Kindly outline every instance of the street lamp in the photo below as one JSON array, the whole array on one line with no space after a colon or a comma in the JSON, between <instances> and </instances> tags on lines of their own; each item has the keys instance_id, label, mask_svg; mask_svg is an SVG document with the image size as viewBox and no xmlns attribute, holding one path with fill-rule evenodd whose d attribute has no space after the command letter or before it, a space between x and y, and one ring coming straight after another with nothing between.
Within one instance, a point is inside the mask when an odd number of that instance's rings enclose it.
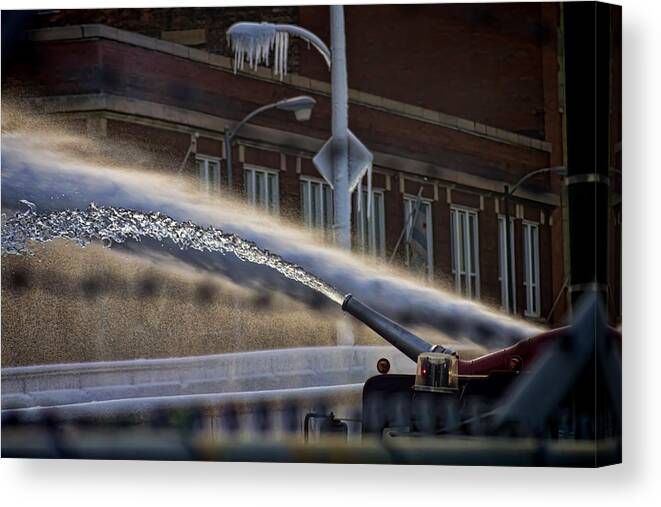
<instances>
[{"instance_id":1,"label":"street lamp","mask_svg":"<svg viewBox=\"0 0 661 507\"><path fill-rule=\"evenodd\" d=\"M363 167L356 167L355 174L350 174L352 170L349 154L350 146L357 150L364 148L354 136L350 135L348 127L348 89L346 63L346 48L343 5L330 5L331 49L329 49L319 37L307 30L296 25L246 22L235 23L227 30L227 36L235 54L234 64L235 70L243 68L245 62L254 69L262 62L268 65L272 50L274 74L283 78L287 70L287 52L289 37L293 36L301 38L313 46L320 52L331 71L332 135L330 142L330 167L318 168L323 176L331 185L334 191L334 226L336 242L343 248L351 249L351 209L350 192L353 182L362 176ZM366 159L371 165L371 154L364 149L370 155ZM372 180L368 176L368 187Z\"/></svg>"},{"instance_id":2,"label":"street lamp","mask_svg":"<svg viewBox=\"0 0 661 507\"><path fill-rule=\"evenodd\" d=\"M563 166L554 166L535 170L521 177L510 189L509 185L504 186L505 229L506 255L506 270L508 307L510 313L515 313L513 297L513 285L511 265L512 254L511 250L510 233L510 222L509 199L516 191L522 183L531 178L540 174L552 172L562 176L566 175L566 168Z\"/></svg>"},{"instance_id":3,"label":"street lamp","mask_svg":"<svg viewBox=\"0 0 661 507\"><path fill-rule=\"evenodd\" d=\"M276 109L285 111L294 112L296 120L301 121L306 121L311 118L312 110L316 103L314 98L307 96L299 96L285 99L269 104L262 106L248 114L245 118L238 123L234 129L225 128L224 135L224 145L228 176L228 186L231 190L233 187L232 147L233 140L240 128L255 116L267 110Z\"/></svg>"},{"instance_id":4,"label":"street lamp","mask_svg":"<svg viewBox=\"0 0 661 507\"><path fill-rule=\"evenodd\" d=\"M287 58L288 40L290 35L301 38L313 46L320 52L329 68L331 67L331 51L320 38L311 32L299 26L287 24L281 24L246 22L239 22L232 25L227 31L228 39L235 51L234 70L242 70L245 62L254 70L262 61L268 66L270 50L274 49L274 73L282 78L287 70Z\"/></svg>"}]
</instances>

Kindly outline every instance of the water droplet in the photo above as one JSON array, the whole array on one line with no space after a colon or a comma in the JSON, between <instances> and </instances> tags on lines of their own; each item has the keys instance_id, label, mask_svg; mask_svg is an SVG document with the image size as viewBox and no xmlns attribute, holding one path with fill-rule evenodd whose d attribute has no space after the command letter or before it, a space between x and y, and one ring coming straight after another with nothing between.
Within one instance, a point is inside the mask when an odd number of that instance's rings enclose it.
<instances>
[{"instance_id":1,"label":"water droplet","mask_svg":"<svg viewBox=\"0 0 661 507\"><path fill-rule=\"evenodd\" d=\"M22 198L19 202L26 205L32 213L36 211L36 205L33 203L27 200L23 199Z\"/></svg>"}]
</instances>

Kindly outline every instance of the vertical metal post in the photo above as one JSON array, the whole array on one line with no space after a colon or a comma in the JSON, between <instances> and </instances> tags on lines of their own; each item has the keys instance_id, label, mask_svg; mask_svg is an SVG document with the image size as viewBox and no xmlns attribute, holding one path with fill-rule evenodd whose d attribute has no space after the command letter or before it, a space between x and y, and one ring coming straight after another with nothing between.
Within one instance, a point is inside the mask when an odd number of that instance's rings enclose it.
<instances>
[{"instance_id":1,"label":"vertical metal post","mask_svg":"<svg viewBox=\"0 0 661 507\"><path fill-rule=\"evenodd\" d=\"M504 191L505 225L505 237L504 239L506 243L506 273L507 287L508 309L509 313L515 314L516 312L514 307L513 288L513 276L511 268L512 262L511 242L510 239L511 235L510 228L509 195L510 196L509 186L505 184Z\"/></svg>"},{"instance_id":2,"label":"vertical metal post","mask_svg":"<svg viewBox=\"0 0 661 507\"><path fill-rule=\"evenodd\" d=\"M616 7L606 4L583 2L570 2L564 6L567 127L567 188L569 211L570 253L570 277L569 288L574 311L585 293L596 292L607 308L607 283L609 155L609 106L611 23L611 11Z\"/></svg>"},{"instance_id":3,"label":"vertical metal post","mask_svg":"<svg viewBox=\"0 0 661 507\"><path fill-rule=\"evenodd\" d=\"M330 10L331 32L331 88L332 110L332 144L334 184L334 226L336 243L344 249L351 249L351 202L349 192L348 122L348 89L346 63L346 49L343 5L331 5Z\"/></svg>"},{"instance_id":4,"label":"vertical metal post","mask_svg":"<svg viewBox=\"0 0 661 507\"><path fill-rule=\"evenodd\" d=\"M226 162L227 170L228 188L231 192L233 189L233 177L232 154L232 133L229 128L225 128L224 133L224 146Z\"/></svg>"}]
</instances>

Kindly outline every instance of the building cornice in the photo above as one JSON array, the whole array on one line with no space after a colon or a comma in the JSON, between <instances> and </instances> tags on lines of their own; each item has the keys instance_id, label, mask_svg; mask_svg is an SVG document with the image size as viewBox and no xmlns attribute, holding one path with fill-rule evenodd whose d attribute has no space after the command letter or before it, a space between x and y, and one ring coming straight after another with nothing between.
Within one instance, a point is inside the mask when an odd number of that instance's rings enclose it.
<instances>
[{"instance_id":1,"label":"building cornice","mask_svg":"<svg viewBox=\"0 0 661 507\"><path fill-rule=\"evenodd\" d=\"M354 89L349 89L350 103L431 124L498 142L550 153L552 149L551 143L460 117L371 94ZM235 73L231 58L207 52L175 43L103 25L76 25L38 29L30 32L31 40L40 42L70 40L83 40L106 39L160 52L201 63L223 71ZM330 96L330 83L305 77L297 74L289 74L281 80L275 78L270 70L264 67L259 67L254 71L237 73L247 78L288 85L304 92L310 92Z\"/></svg>"},{"instance_id":2,"label":"building cornice","mask_svg":"<svg viewBox=\"0 0 661 507\"><path fill-rule=\"evenodd\" d=\"M103 112L108 118L189 133L197 132L201 134L221 141L221 134L226 127L231 127L235 122L229 119L158 103L120 96L100 93L94 94L36 97L22 100L26 106L40 113L75 115ZM476 189L498 195L502 194L504 182L393 154L379 151L373 151L375 165L392 170L431 179L441 184ZM253 124L248 124L243 127L241 136L237 139L238 143L284 152L290 155L311 158L319 151L325 140L306 135ZM517 193L517 198L524 199L552 206L559 206L559 197L551 193L530 192L522 188Z\"/></svg>"}]
</instances>

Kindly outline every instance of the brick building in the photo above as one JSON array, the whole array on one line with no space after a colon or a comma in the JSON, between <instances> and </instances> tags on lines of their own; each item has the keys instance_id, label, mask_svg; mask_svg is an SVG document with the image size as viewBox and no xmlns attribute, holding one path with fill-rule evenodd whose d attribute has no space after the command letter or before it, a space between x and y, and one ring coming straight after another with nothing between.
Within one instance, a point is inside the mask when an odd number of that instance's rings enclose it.
<instances>
[{"instance_id":1,"label":"brick building","mask_svg":"<svg viewBox=\"0 0 661 507\"><path fill-rule=\"evenodd\" d=\"M562 7L554 3L476 4L351 6L345 7L350 98L349 127L374 154L373 219L369 222L354 209L354 248L385 258L392 256L409 210L420 191L424 202L428 258L418 267L431 283L444 285L491 304L506 306L505 249L502 192L505 184L512 184L533 170L563 165ZM21 98L38 111L57 115L90 134L145 148L154 157L144 162L177 170L197 133L194 154L185 170L199 175L202 186L212 192L226 192L227 172L223 156L223 132L259 106L287 97L306 94L318 100L311 119L301 124L282 111L271 111L257 117L242 129L234 145L233 179L236 189L257 205L322 228L330 227L329 191L310 161L330 135L330 75L317 53L296 42L290 47L288 75L281 82L267 69L235 73L225 38L225 29L238 20L299 24L329 41L329 8L318 5L301 7L75 10L34 13L21 19L22 51L3 72L3 92L19 91ZM549 173L531 179L517 191L512 206L516 313L557 324L565 319L565 251L561 178ZM407 264L407 247L400 247L393 257Z\"/></svg>"}]
</instances>

